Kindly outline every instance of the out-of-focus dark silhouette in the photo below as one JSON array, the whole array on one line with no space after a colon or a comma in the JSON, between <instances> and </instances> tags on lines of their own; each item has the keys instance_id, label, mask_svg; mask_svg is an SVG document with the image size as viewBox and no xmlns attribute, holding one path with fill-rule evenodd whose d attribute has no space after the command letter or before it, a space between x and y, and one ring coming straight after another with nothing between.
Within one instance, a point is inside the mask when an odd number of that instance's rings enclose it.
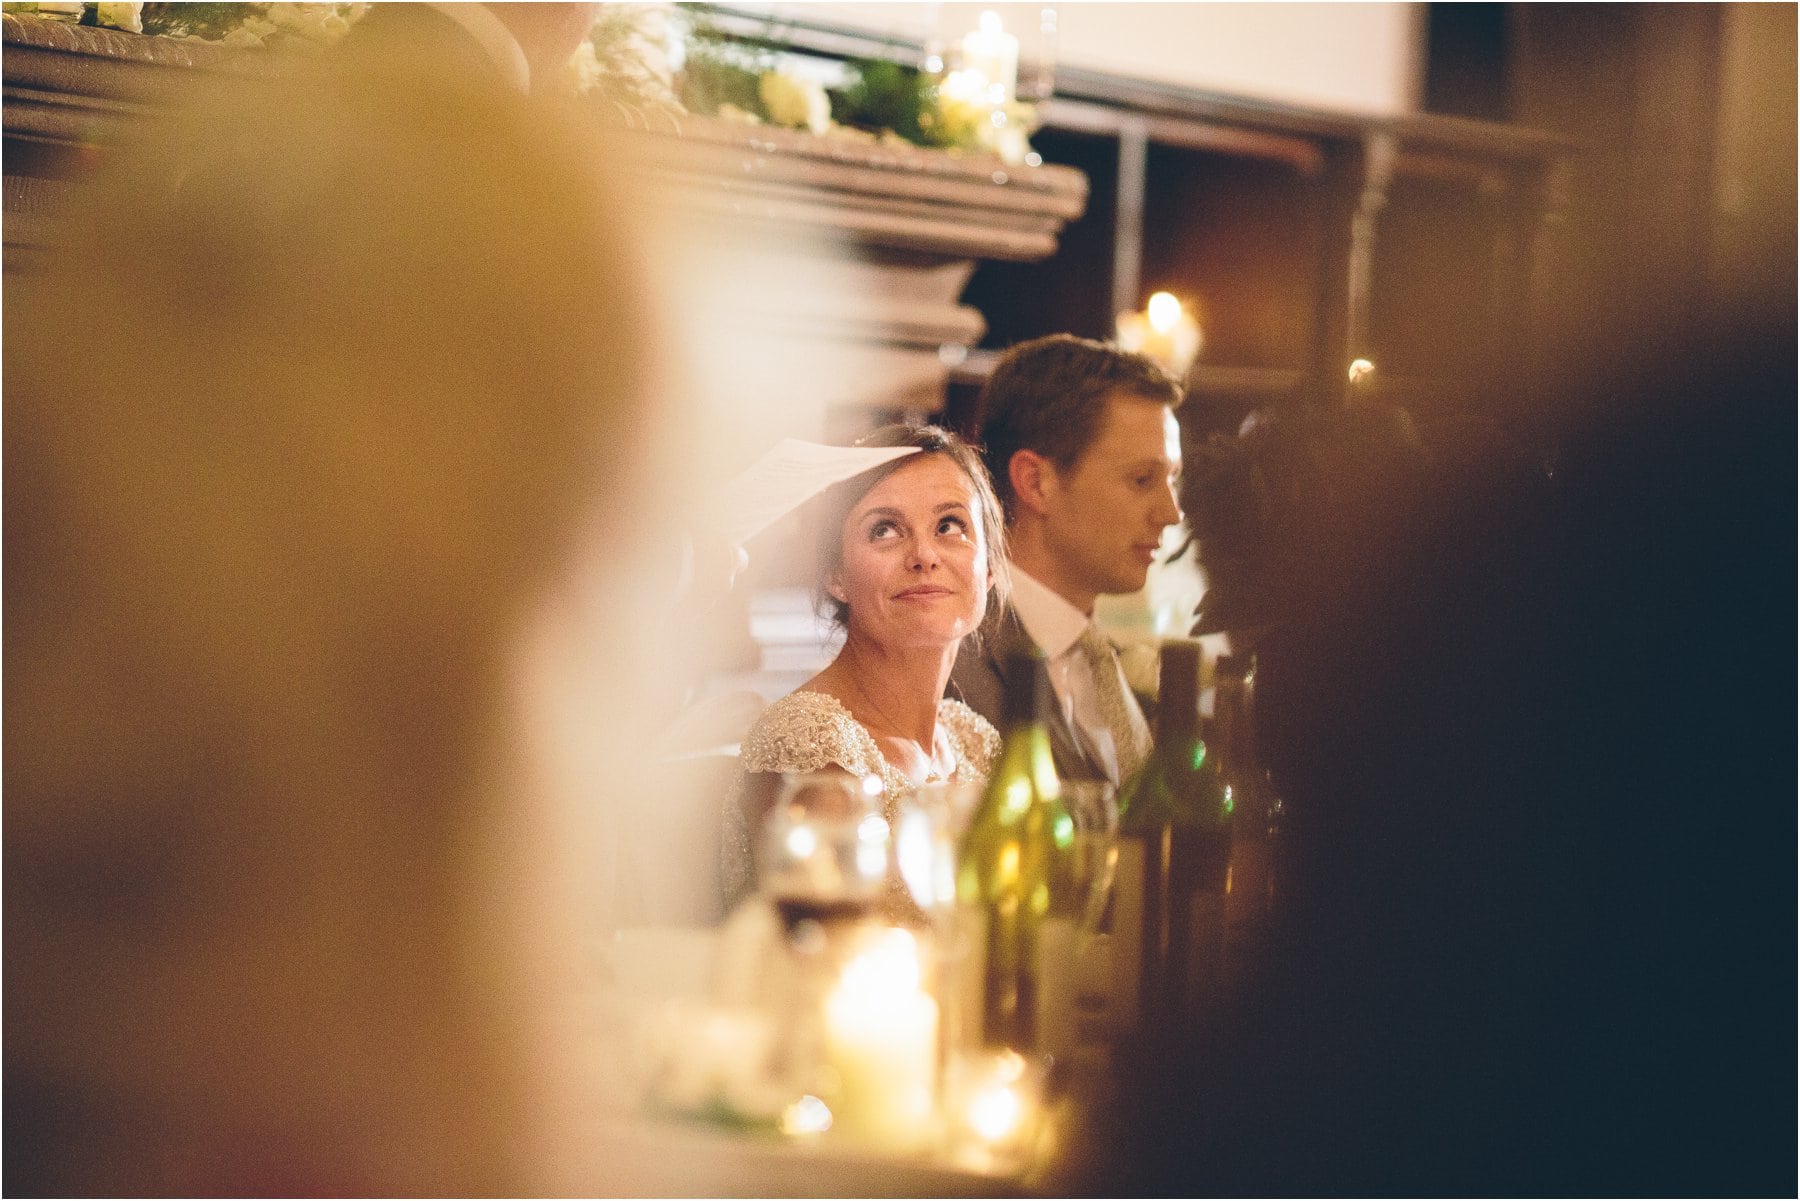
<instances>
[{"instance_id":1,"label":"out-of-focus dark silhouette","mask_svg":"<svg viewBox=\"0 0 1800 1201\"><path fill-rule=\"evenodd\" d=\"M1339 440L1326 458L1281 455L1349 419L1290 417L1290 437L1250 430L1238 469L1291 473L1273 484L1286 525L1256 530L1271 576L1241 593L1256 600L1218 622L1256 624L1258 738L1287 810L1281 922L1228 1021L1126 1091L1134 1101L1117 1159L1122 1193L1777 1193L1793 1188L1793 675L1795 348L1792 296L1767 296L1702 323L1675 297L1563 376L1553 452L1465 439L1402 465ZM1233 495L1236 517L1270 510L1266 483ZM1209 515L1195 513L1204 549Z\"/></svg>"}]
</instances>

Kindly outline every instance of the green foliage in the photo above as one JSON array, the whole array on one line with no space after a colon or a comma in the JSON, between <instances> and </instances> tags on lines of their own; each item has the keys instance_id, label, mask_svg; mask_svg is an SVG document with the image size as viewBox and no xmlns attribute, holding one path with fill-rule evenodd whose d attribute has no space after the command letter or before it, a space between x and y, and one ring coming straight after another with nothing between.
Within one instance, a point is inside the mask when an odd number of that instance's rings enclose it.
<instances>
[{"instance_id":1,"label":"green foliage","mask_svg":"<svg viewBox=\"0 0 1800 1201\"><path fill-rule=\"evenodd\" d=\"M841 124L878 132L888 129L911 143L927 146L939 145L936 134L938 123L933 120L933 86L930 79L915 69L883 60L858 60L850 64L855 74L853 82L832 96L833 118Z\"/></svg>"},{"instance_id":2,"label":"green foliage","mask_svg":"<svg viewBox=\"0 0 1800 1201\"><path fill-rule=\"evenodd\" d=\"M776 67L776 54L766 47L723 34L700 20L696 22L687 35L685 61L677 83L678 99L690 112L712 115L726 105L767 118L758 91L759 76Z\"/></svg>"},{"instance_id":3,"label":"green foliage","mask_svg":"<svg viewBox=\"0 0 1800 1201\"><path fill-rule=\"evenodd\" d=\"M266 3L145 3L140 18L146 35L189 36L212 40L220 39L241 25L246 18L266 16L270 6Z\"/></svg>"}]
</instances>

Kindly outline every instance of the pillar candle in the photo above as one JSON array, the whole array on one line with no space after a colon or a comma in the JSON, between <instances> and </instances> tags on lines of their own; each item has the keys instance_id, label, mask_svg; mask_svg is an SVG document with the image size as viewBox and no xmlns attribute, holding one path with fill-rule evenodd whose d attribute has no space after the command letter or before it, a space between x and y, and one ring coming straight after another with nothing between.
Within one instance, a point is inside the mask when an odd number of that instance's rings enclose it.
<instances>
[{"instance_id":1,"label":"pillar candle","mask_svg":"<svg viewBox=\"0 0 1800 1201\"><path fill-rule=\"evenodd\" d=\"M1019 51L1018 38L1004 32L999 15L991 10L980 13L978 28L965 35L962 41L962 69L982 74L988 87L988 102L998 105L1010 104L1015 92Z\"/></svg>"},{"instance_id":2,"label":"pillar candle","mask_svg":"<svg viewBox=\"0 0 1800 1201\"><path fill-rule=\"evenodd\" d=\"M849 961L826 1003L825 1026L826 1059L839 1080L833 1104L834 1130L899 1150L916 1148L931 1136L936 1097L938 1005L922 988L918 946L910 933L898 929L883 931Z\"/></svg>"}]
</instances>

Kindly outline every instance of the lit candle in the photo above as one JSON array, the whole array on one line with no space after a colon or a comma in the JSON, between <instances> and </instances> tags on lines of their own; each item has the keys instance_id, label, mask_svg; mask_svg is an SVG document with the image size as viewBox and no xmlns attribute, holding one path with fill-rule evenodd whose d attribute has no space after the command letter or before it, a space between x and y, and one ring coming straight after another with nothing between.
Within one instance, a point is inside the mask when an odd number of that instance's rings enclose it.
<instances>
[{"instance_id":1,"label":"lit candle","mask_svg":"<svg viewBox=\"0 0 1800 1201\"><path fill-rule=\"evenodd\" d=\"M962 38L962 69L980 74L986 82L988 102L996 106L1008 104L1014 97L1019 51L1018 39L1004 31L999 13L984 10L980 15L978 27Z\"/></svg>"},{"instance_id":2,"label":"lit candle","mask_svg":"<svg viewBox=\"0 0 1800 1201\"><path fill-rule=\"evenodd\" d=\"M825 1006L825 1060L836 1073L838 1086L832 1110L835 1130L895 1149L915 1149L932 1136L937 1063L938 1005L922 988L919 949L913 935L903 929L883 930L847 963Z\"/></svg>"},{"instance_id":3,"label":"lit candle","mask_svg":"<svg viewBox=\"0 0 1800 1201\"><path fill-rule=\"evenodd\" d=\"M1202 334L1197 321L1177 297L1167 292L1157 292L1151 296L1143 313L1130 312L1119 314L1116 320L1116 338L1122 349L1142 353L1155 360L1179 379L1185 377L1202 345Z\"/></svg>"}]
</instances>

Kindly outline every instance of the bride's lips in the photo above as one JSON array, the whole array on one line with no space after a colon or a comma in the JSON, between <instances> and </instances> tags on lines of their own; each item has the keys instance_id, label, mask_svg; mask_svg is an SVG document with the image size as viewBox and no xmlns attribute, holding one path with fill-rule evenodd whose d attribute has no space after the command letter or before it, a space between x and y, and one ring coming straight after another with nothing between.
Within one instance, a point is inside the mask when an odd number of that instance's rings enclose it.
<instances>
[{"instance_id":1,"label":"bride's lips","mask_svg":"<svg viewBox=\"0 0 1800 1201\"><path fill-rule=\"evenodd\" d=\"M895 595L895 599L928 599L934 597L951 595L951 589L934 585L921 585L901 591Z\"/></svg>"},{"instance_id":2,"label":"bride's lips","mask_svg":"<svg viewBox=\"0 0 1800 1201\"><path fill-rule=\"evenodd\" d=\"M1156 555L1160 548L1160 544L1133 544L1133 552L1147 564L1153 563Z\"/></svg>"}]
</instances>

